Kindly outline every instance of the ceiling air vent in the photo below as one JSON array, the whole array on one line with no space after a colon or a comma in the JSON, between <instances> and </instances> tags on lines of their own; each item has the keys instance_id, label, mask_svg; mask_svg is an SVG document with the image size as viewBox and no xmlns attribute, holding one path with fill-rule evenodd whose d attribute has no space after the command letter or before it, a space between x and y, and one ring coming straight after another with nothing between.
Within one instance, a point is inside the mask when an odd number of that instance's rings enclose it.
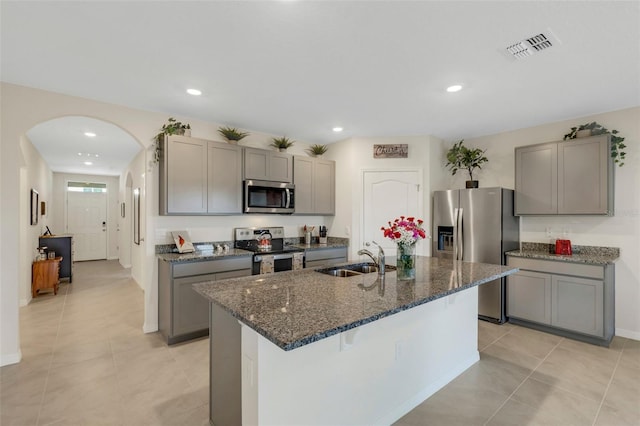
<instances>
[{"instance_id":1,"label":"ceiling air vent","mask_svg":"<svg viewBox=\"0 0 640 426\"><path fill-rule=\"evenodd\" d=\"M519 59L530 56L536 53L559 44L559 40L549 31L547 32L538 34L512 44L506 48L506 52L511 58Z\"/></svg>"}]
</instances>

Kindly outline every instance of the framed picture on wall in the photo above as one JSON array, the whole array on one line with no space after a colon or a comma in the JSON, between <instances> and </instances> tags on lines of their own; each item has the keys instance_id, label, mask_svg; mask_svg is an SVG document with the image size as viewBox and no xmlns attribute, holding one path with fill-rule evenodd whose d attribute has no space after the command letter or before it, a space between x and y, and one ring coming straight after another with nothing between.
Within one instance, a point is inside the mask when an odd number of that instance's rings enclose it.
<instances>
[{"instance_id":1,"label":"framed picture on wall","mask_svg":"<svg viewBox=\"0 0 640 426\"><path fill-rule=\"evenodd\" d=\"M32 188L30 193L31 195L30 200L31 198L30 207L30 225L37 225L38 223L39 200L39 194L36 190Z\"/></svg>"}]
</instances>

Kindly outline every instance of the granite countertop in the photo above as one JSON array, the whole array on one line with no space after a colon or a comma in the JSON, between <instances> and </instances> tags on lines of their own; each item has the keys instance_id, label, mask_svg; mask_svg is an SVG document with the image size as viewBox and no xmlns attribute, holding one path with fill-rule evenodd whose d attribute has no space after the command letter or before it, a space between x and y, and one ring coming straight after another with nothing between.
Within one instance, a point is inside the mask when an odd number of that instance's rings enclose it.
<instances>
[{"instance_id":1,"label":"granite countertop","mask_svg":"<svg viewBox=\"0 0 640 426\"><path fill-rule=\"evenodd\" d=\"M382 318L478 285L515 272L517 268L479 263L463 262L418 256L415 282L396 281L396 271L387 271L383 283L376 272L346 278L334 277L308 269L194 284L194 288L210 301L220 306L242 322L284 350L291 350ZM388 258L388 263L393 264L394 258Z\"/></svg>"},{"instance_id":2,"label":"granite countertop","mask_svg":"<svg viewBox=\"0 0 640 426\"><path fill-rule=\"evenodd\" d=\"M546 260L580 263L599 265L612 264L619 258L620 254L619 248L615 247L584 246L576 245L572 246L573 255L557 255L554 253L555 247L550 244L544 243L530 243L522 242L520 250L514 250L506 252L508 256Z\"/></svg>"},{"instance_id":3,"label":"granite countertop","mask_svg":"<svg viewBox=\"0 0 640 426\"><path fill-rule=\"evenodd\" d=\"M308 245L304 243L299 243L287 245L286 247L292 247L305 250L314 250L332 248L337 248L348 247L348 245L342 242L336 241L331 241L329 240L327 244L312 243Z\"/></svg>"},{"instance_id":4,"label":"granite countertop","mask_svg":"<svg viewBox=\"0 0 640 426\"><path fill-rule=\"evenodd\" d=\"M227 251L203 250L197 250L191 253L158 253L156 254L159 259L169 262L188 262L210 260L221 259L230 257L253 256L253 253L249 251L240 249L231 248Z\"/></svg>"}]
</instances>

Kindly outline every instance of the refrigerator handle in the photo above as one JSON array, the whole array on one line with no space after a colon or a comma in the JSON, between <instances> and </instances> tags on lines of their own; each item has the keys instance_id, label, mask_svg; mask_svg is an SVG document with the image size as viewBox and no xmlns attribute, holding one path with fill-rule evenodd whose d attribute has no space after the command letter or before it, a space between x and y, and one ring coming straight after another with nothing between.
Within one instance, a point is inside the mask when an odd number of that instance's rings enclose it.
<instances>
[{"instance_id":1,"label":"refrigerator handle","mask_svg":"<svg viewBox=\"0 0 640 426\"><path fill-rule=\"evenodd\" d=\"M464 253L463 234L463 209L459 207L458 218L457 226L458 254L458 259L456 260L463 260Z\"/></svg>"},{"instance_id":2,"label":"refrigerator handle","mask_svg":"<svg viewBox=\"0 0 640 426\"><path fill-rule=\"evenodd\" d=\"M454 212L454 217L453 224L454 222L453 233L453 261L458 260L458 223L459 209L455 207Z\"/></svg>"}]
</instances>

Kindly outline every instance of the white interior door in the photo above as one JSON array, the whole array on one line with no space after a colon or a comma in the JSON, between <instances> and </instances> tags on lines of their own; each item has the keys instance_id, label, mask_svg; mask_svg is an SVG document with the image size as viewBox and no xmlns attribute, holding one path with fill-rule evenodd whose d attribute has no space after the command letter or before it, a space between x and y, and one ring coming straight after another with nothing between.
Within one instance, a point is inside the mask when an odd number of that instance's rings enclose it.
<instances>
[{"instance_id":1,"label":"white interior door","mask_svg":"<svg viewBox=\"0 0 640 426\"><path fill-rule=\"evenodd\" d=\"M74 261L97 260L106 259L107 249L106 233L107 215L107 192L67 192L67 232L74 235Z\"/></svg>"},{"instance_id":2,"label":"white interior door","mask_svg":"<svg viewBox=\"0 0 640 426\"><path fill-rule=\"evenodd\" d=\"M406 171L365 171L363 179L364 184L363 193L363 228L361 234L362 238L361 245L366 242L375 241L383 247L387 255L396 255L396 246L390 239L384 238L380 227L388 227L388 222L400 216L422 218L423 199L421 184L421 172L417 170L408 170ZM417 248L419 255L423 252L419 244Z\"/></svg>"}]
</instances>

